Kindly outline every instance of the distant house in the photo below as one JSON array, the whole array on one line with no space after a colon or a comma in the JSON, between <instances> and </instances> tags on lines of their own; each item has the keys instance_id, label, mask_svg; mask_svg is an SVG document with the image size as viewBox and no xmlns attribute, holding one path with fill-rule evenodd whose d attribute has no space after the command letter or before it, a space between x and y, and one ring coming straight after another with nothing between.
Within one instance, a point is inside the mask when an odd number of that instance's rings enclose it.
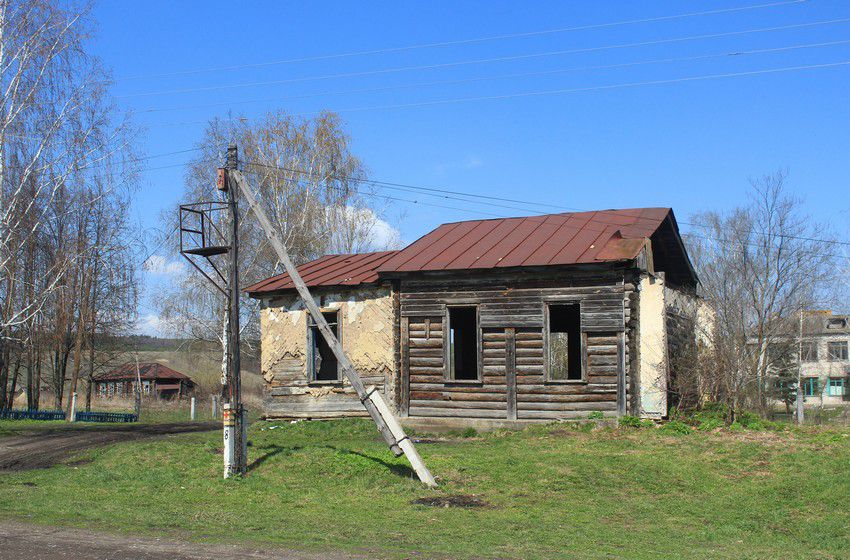
<instances>
[{"instance_id":1,"label":"distant house","mask_svg":"<svg viewBox=\"0 0 850 560\"><path fill-rule=\"evenodd\" d=\"M142 394L162 399L172 399L190 395L194 392L195 384L191 378L164 365L154 362L138 363L138 377L135 363L127 363L113 370L94 377L96 394L102 397L130 397L135 394L137 378L141 379Z\"/></svg>"},{"instance_id":2,"label":"distant house","mask_svg":"<svg viewBox=\"0 0 850 560\"><path fill-rule=\"evenodd\" d=\"M834 315L829 311L812 311L807 313L803 324L802 361L801 366L804 401L805 406L823 406L830 407L850 405L850 356L848 350L850 343L850 315Z\"/></svg>"},{"instance_id":3,"label":"distant house","mask_svg":"<svg viewBox=\"0 0 850 560\"><path fill-rule=\"evenodd\" d=\"M376 385L402 418L417 422L471 424L540 421L586 417L591 413L612 416L630 414L653 418L666 417L675 350L695 338L705 305L696 295L698 281L681 239L673 212L668 208L638 208L445 223L400 251L325 256L297 268L366 385ZM325 418L366 414L300 299L289 276L282 273L245 289L261 302L261 367L265 382L265 411L268 416Z\"/></svg>"}]
</instances>

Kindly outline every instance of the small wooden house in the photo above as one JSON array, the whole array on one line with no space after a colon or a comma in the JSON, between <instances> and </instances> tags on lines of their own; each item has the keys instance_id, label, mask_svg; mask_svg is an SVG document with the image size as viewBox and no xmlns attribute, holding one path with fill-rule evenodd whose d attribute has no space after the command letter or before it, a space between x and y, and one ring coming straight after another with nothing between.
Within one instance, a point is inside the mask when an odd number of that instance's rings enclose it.
<instances>
[{"instance_id":1,"label":"small wooden house","mask_svg":"<svg viewBox=\"0 0 850 560\"><path fill-rule=\"evenodd\" d=\"M136 363L128 363L94 378L96 394L102 397L131 397L135 394L137 379L141 379L142 395L150 395L160 399L168 400L190 395L194 392L195 384L192 379L185 375L159 363L153 362L138 363L138 375Z\"/></svg>"},{"instance_id":2,"label":"small wooden house","mask_svg":"<svg viewBox=\"0 0 850 560\"><path fill-rule=\"evenodd\" d=\"M701 302L696 296L697 278L682 242L672 210L665 208L643 208L446 223L399 251L348 255L329 255L300 266L299 272L366 383L379 386L402 418L437 423L489 425L586 417L596 410L607 416L634 414L658 419L667 415L671 354L695 337ZM366 414L361 404L340 373L336 361L311 321L287 274L259 281L245 291L261 300L262 372L266 383L265 406L268 416L320 418Z\"/></svg>"}]
</instances>

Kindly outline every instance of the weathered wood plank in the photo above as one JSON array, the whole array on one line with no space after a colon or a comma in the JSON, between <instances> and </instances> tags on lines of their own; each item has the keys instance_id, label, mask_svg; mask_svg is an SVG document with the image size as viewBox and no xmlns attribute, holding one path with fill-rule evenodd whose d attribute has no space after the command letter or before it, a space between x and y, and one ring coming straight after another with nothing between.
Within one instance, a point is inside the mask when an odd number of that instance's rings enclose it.
<instances>
[{"instance_id":1,"label":"weathered wood plank","mask_svg":"<svg viewBox=\"0 0 850 560\"><path fill-rule=\"evenodd\" d=\"M507 328L505 332L506 344L505 354L507 395L506 394L507 408L507 418L514 421L517 417L517 395L516 364L515 330L512 328Z\"/></svg>"},{"instance_id":2,"label":"weathered wood plank","mask_svg":"<svg viewBox=\"0 0 850 560\"><path fill-rule=\"evenodd\" d=\"M405 342L410 342L410 333L409 329L410 323L409 318L405 317L400 317L400 338L402 342L400 360L401 364L400 371L400 382L401 386L400 393L399 411L402 416L407 416L409 412L410 378L409 347Z\"/></svg>"},{"instance_id":3,"label":"weathered wood plank","mask_svg":"<svg viewBox=\"0 0 850 560\"><path fill-rule=\"evenodd\" d=\"M419 417L457 417L478 418L501 419L505 419L505 412L500 410L461 409L443 409L431 407L411 407L410 416Z\"/></svg>"},{"instance_id":4,"label":"weathered wood plank","mask_svg":"<svg viewBox=\"0 0 850 560\"><path fill-rule=\"evenodd\" d=\"M472 410L506 410L506 403L503 401L484 401L448 400L419 400L411 399L411 408L418 408L427 407L439 409Z\"/></svg>"}]
</instances>

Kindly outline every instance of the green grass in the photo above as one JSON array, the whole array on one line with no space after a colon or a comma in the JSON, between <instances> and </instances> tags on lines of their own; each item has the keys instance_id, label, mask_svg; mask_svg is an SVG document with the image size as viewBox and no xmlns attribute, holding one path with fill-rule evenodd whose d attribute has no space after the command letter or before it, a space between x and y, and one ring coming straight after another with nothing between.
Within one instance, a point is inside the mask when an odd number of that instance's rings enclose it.
<instances>
[{"instance_id":1,"label":"green grass","mask_svg":"<svg viewBox=\"0 0 850 560\"><path fill-rule=\"evenodd\" d=\"M49 421L37 420L0 420L0 437L5 437L23 435L39 430L61 427L68 424L63 420L53 420Z\"/></svg>"},{"instance_id":2,"label":"green grass","mask_svg":"<svg viewBox=\"0 0 850 560\"><path fill-rule=\"evenodd\" d=\"M403 459L393 459L367 420L343 420L334 422L258 423L251 428L249 455L256 465L246 479L221 481L220 433L192 434L142 442L131 442L85 453L92 462L0 476L0 517L118 531L166 534L198 540L269 543L295 549L367 551L372 556L408 557L414 552L427 556L523 558L847 558L850 553L850 476L850 430L805 428L779 432L727 431L717 433L631 428L601 428L564 424L532 427L522 432L498 432L417 446L442 487L429 491L413 479ZM470 493L491 505L480 509L438 508L410 504L415 498Z\"/></svg>"}]
</instances>

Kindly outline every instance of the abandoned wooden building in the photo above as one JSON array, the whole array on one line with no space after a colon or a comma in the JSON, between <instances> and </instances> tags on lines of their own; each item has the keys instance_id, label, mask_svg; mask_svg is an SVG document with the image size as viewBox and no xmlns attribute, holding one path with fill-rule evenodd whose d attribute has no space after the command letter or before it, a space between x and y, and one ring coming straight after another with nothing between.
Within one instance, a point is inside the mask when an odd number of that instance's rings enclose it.
<instances>
[{"instance_id":1,"label":"abandoned wooden building","mask_svg":"<svg viewBox=\"0 0 850 560\"><path fill-rule=\"evenodd\" d=\"M665 208L644 208L455 222L442 225L400 251L325 256L297 268L366 384L378 385L403 419L445 422L503 423L585 417L594 410L609 416L632 414L659 419L667 414L670 354L694 338L701 304L695 293L698 281L683 244L672 210ZM268 416L322 418L366 414L339 370L334 357L300 301L287 273L261 281L245 290L261 301L262 371L265 381L265 412Z\"/></svg>"},{"instance_id":2,"label":"abandoned wooden building","mask_svg":"<svg viewBox=\"0 0 850 560\"><path fill-rule=\"evenodd\" d=\"M156 362L138 363L138 374L136 363L126 363L108 372L94 376L96 394L101 397L130 397L134 396L138 379L140 378L142 394L166 400L188 396L194 392L195 384L191 378L164 365Z\"/></svg>"}]
</instances>

